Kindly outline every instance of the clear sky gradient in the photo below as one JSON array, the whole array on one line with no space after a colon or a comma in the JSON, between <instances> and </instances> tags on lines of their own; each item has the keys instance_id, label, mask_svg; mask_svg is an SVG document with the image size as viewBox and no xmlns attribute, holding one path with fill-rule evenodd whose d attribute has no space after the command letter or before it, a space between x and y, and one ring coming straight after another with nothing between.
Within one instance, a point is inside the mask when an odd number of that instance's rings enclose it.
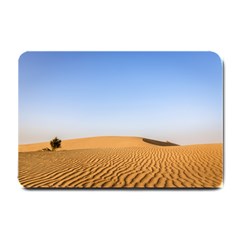
<instances>
[{"instance_id":1,"label":"clear sky gradient","mask_svg":"<svg viewBox=\"0 0 240 240\"><path fill-rule=\"evenodd\" d=\"M222 63L218 56L212 52L28 52L21 55L19 62L19 144L48 141L56 136L62 139L67 139L98 136L136 136L174 142L180 144L219 143L223 141L223 96Z\"/></svg>"}]
</instances>

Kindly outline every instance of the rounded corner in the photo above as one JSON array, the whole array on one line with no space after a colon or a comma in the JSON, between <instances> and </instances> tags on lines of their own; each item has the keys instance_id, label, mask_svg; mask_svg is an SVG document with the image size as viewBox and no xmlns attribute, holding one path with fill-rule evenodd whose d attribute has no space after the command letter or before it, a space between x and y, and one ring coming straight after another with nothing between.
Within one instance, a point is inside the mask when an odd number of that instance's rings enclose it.
<instances>
[{"instance_id":1,"label":"rounded corner","mask_svg":"<svg viewBox=\"0 0 240 240\"><path fill-rule=\"evenodd\" d=\"M218 60L221 64L222 66L223 64L223 58L221 58L221 56L217 53L213 51L209 51L210 54L214 55L214 57L218 59Z\"/></svg>"},{"instance_id":2,"label":"rounded corner","mask_svg":"<svg viewBox=\"0 0 240 240\"><path fill-rule=\"evenodd\" d=\"M29 51L24 51L26 52L21 53L18 59L19 64L20 63L25 55L29 54Z\"/></svg>"},{"instance_id":3,"label":"rounded corner","mask_svg":"<svg viewBox=\"0 0 240 240\"><path fill-rule=\"evenodd\" d=\"M19 176L17 177L19 184L20 184L22 188L26 189L26 185L25 187L24 185L19 178Z\"/></svg>"},{"instance_id":4,"label":"rounded corner","mask_svg":"<svg viewBox=\"0 0 240 240\"><path fill-rule=\"evenodd\" d=\"M223 189L224 185L223 180L221 182L217 187L217 189Z\"/></svg>"}]
</instances>

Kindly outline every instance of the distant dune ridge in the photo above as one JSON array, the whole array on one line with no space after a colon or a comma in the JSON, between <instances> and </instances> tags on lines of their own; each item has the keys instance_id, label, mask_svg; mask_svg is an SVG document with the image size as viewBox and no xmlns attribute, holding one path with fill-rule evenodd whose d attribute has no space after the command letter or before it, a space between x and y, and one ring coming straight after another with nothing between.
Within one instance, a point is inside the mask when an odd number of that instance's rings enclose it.
<instances>
[{"instance_id":1,"label":"distant dune ridge","mask_svg":"<svg viewBox=\"0 0 240 240\"><path fill-rule=\"evenodd\" d=\"M43 152L40 150L49 146L49 142L43 143L19 145L19 180L22 185L27 188L216 188L222 186L223 176L223 156L222 152L223 148L222 144L203 144L184 146L179 146L173 143L160 141L137 137L94 137L92 138L84 138L62 141L62 148L54 152Z\"/></svg>"},{"instance_id":2,"label":"distant dune ridge","mask_svg":"<svg viewBox=\"0 0 240 240\"><path fill-rule=\"evenodd\" d=\"M82 138L66 140L62 141L62 148L59 150L68 150L79 149L100 148L123 147L132 147L149 146L149 144L144 143L140 137L132 137L112 136L106 136L101 137L96 137ZM46 147L50 147L49 142L42 142L44 143L28 144L19 145L19 152L39 151L40 150Z\"/></svg>"}]
</instances>

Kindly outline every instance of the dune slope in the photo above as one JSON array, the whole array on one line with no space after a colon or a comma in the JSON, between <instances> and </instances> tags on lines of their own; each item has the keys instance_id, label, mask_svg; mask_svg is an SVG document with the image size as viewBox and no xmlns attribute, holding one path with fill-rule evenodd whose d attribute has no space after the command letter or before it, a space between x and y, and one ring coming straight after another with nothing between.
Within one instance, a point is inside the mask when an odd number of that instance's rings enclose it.
<instances>
[{"instance_id":1,"label":"dune slope","mask_svg":"<svg viewBox=\"0 0 240 240\"><path fill-rule=\"evenodd\" d=\"M121 137L102 137L98 138L69 140L65 145L65 151L47 152L33 152L30 145L31 152L19 152L19 180L22 185L27 188L215 188L220 186L222 182L222 144L213 144L182 146L172 146L164 147L144 142L141 138Z\"/></svg>"}]
</instances>

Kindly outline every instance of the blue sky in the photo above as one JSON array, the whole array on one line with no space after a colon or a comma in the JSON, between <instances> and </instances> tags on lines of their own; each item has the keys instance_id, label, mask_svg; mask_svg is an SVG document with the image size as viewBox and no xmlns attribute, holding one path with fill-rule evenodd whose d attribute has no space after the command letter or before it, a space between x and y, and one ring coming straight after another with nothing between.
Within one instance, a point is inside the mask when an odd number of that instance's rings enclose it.
<instances>
[{"instance_id":1,"label":"blue sky","mask_svg":"<svg viewBox=\"0 0 240 240\"><path fill-rule=\"evenodd\" d=\"M174 142L179 144L218 143L223 141L223 94L222 63L217 54L210 52L26 52L19 57L19 144L47 141L56 136L62 139L67 139L98 136L136 136Z\"/></svg>"}]
</instances>

